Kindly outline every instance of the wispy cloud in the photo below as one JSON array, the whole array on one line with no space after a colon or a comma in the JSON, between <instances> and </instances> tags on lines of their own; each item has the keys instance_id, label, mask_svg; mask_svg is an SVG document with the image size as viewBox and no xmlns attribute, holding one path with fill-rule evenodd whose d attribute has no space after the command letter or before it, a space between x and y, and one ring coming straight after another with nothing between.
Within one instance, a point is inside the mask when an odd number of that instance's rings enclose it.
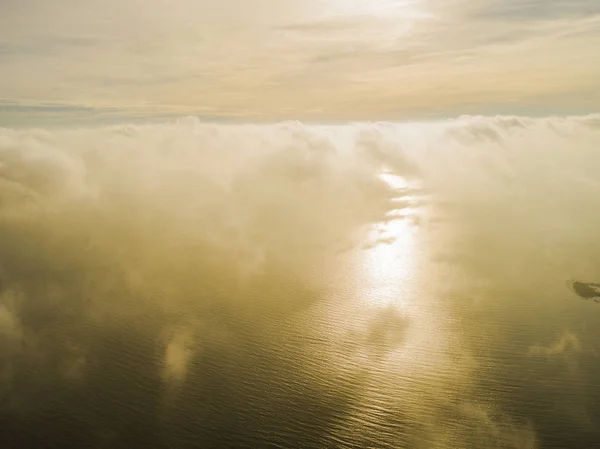
<instances>
[{"instance_id":1,"label":"wispy cloud","mask_svg":"<svg viewBox=\"0 0 600 449\"><path fill-rule=\"evenodd\" d=\"M581 351L581 345L577 336L569 331L565 331L558 339L558 340L547 345L534 345L529 348L529 354L536 355L552 356L568 354L569 353L576 353Z\"/></svg>"},{"instance_id":2,"label":"wispy cloud","mask_svg":"<svg viewBox=\"0 0 600 449\"><path fill-rule=\"evenodd\" d=\"M448 114L464 112L465 102L480 111L492 108L544 108L560 114L570 91L593 90L599 94L600 8L595 0L561 1L472 0L395 2L380 0L369 2L345 2L252 0L241 4L232 0L169 3L161 1L151 3L86 0L75 4L64 1L27 0L22 2L7 1L0 4L0 64L2 68L0 96L14 103L34 99L42 104L52 103L127 111L143 109L149 114L190 113L200 107L202 114L278 118L395 118L444 111ZM587 108L600 108L598 100L589 100Z\"/></svg>"},{"instance_id":3,"label":"wispy cloud","mask_svg":"<svg viewBox=\"0 0 600 449\"><path fill-rule=\"evenodd\" d=\"M552 19L558 19L584 17L588 17L591 15L600 15L600 4L594 0L489 0L482 2L472 17L496 20L506 20L528 22Z\"/></svg>"}]
</instances>

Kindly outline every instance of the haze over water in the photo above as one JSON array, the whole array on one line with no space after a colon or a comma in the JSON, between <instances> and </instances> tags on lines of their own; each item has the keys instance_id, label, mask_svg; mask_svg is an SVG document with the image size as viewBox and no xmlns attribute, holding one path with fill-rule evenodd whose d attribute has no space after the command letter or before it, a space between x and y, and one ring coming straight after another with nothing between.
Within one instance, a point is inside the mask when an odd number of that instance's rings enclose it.
<instances>
[{"instance_id":1,"label":"haze over water","mask_svg":"<svg viewBox=\"0 0 600 449\"><path fill-rule=\"evenodd\" d=\"M593 447L600 439L600 305L580 299L564 285L569 280L600 281L600 179L600 117L588 116L537 119L468 117L433 123L360 123L326 127L292 122L269 125L212 125L191 118L161 124L90 129L0 130L0 430L3 448L207 448L211 447L536 448Z\"/></svg>"}]
</instances>

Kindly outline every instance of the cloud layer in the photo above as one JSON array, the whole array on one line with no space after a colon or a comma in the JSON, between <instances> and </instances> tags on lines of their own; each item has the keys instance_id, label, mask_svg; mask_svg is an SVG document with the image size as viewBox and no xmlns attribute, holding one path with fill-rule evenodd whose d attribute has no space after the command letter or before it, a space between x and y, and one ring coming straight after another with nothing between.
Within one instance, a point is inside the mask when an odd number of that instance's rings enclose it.
<instances>
[{"instance_id":1,"label":"cloud layer","mask_svg":"<svg viewBox=\"0 0 600 449\"><path fill-rule=\"evenodd\" d=\"M600 13L595 0L563 1L415 1L374 0L370 2L309 0L305 2L252 0L241 6L236 2L182 1L175 5L161 1L151 3L87 0L80 2L30 0L21 2L5 1L0 6L0 62L4 76L0 89L0 123L5 126L58 122L66 124L81 120L104 123L115 116L131 118L188 114L261 120L298 119L337 120L387 119L471 113L584 113L597 111L600 106L598 51L600 47Z\"/></svg>"},{"instance_id":2,"label":"cloud layer","mask_svg":"<svg viewBox=\"0 0 600 449\"><path fill-rule=\"evenodd\" d=\"M277 444L291 444L300 428L309 448L341 436L334 430L356 418L357 405L378 406L366 392L394 357L403 357L402 348L414 346L414 335L436 336L426 326L451 326L390 309L354 312L366 325L358 332L341 319L330 334L320 335L322 316L309 314L329 296L352 297L354 280L344 255L394 243L394 236L364 244L373 226L415 205L433 209L435 217L413 222L433 236L441 227L447 236L433 241L433 256L454 263L463 278L429 266L423 292L416 295L424 305L438 293L444 314L464 310L462 301L480 290L461 287L461 278L483 287L470 309L477 318L471 328L450 333L427 357L449 350L433 367L442 371L430 392L408 376L397 383L395 393L419 396L433 407L390 411L386 419L408 429L416 419L423 427L409 432L407 441L426 435L432 447L464 447L487 440L499 447L536 447L536 428L502 403L490 404L475 376L484 361L466 335L492 353L505 336L485 334L494 307L522 307L509 296L522 291L544 300L552 289L537 291L548 279L594 275L595 233L600 226L596 208L590 207L598 197L600 120L598 116L538 118L508 117L471 117L426 124L360 123L344 126L310 126L295 122L272 125L216 125L189 118L161 124L65 130L0 130L0 389L6 425L28 448L40 443L39 434L57 442L63 434L73 436L73 445L118 444L127 436L132 444L160 447L162 434L174 435L180 448L226 436L231 444L281 436ZM565 334L557 344L531 349L534 354L553 354L589 345L581 335ZM372 445L371 434L344 435ZM40 434L19 431L28 425L41 430ZM447 416L453 416L463 426L448 425ZM249 409L257 419L244 421ZM410 384L409 394L398 389Z\"/></svg>"}]
</instances>

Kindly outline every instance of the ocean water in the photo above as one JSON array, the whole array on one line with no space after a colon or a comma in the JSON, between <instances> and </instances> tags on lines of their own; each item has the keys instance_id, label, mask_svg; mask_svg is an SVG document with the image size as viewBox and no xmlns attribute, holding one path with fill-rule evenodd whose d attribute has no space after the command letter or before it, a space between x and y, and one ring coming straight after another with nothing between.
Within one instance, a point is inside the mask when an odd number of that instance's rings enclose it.
<instances>
[{"instance_id":1,"label":"ocean water","mask_svg":"<svg viewBox=\"0 0 600 449\"><path fill-rule=\"evenodd\" d=\"M0 448L34 448L590 448L600 446L600 304L580 297L569 287L569 281L600 282L600 116L542 118L466 117L435 123L363 123L323 126L291 122L271 125L213 125L189 118L163 124L85 129L0 130Z\"/></svg>"}]
</instances>

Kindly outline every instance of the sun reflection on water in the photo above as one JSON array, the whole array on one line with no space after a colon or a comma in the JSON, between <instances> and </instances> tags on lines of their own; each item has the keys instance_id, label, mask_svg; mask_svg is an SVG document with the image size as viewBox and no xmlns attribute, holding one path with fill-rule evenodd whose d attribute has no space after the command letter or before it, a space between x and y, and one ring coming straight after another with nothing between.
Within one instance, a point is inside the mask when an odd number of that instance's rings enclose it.
<instances>
[{"instance_id":1,"label":"sun reflection on water","mask_svg":"<svg viewBox=\"0 0 600 449\"><path fill-rule=\"evenodd\" d=\"M371 303L378 306L393 305L401 307L405 304L403 300L404 285L414 275L415 237L415 228L405 219L394 219L376 225L372 232L372 247L366 250L364 257L364 271L369 289L368 298Z\"/></svg>"},{"instance_id":2,"label":"sun reflection on water","mask_svg":"<svg viewBox=\"0 0 600 449\"><path fill-rule=\"evenodd\" d=\"M368 291L365 296L371 305L379 307L385 306L406 307L406 285L415 276L416 236L416 227L406 218L415 213L414 207L407 206L389 210L385 220L374 225L368 236L363 262L365 281ZM410 186L408 182L400 176L385 171L380 177L390 188L399 194L391 203L400 206L404 206L405 192Z\"/></svg>"},{"instance_id":3,"label":"sun reflection on water","mask_svg":"<svg viewBox=\"0 0 600 449\"><path fill-rule=\"evenodd\" d=\"M390 172L384 172L379 177L394 193L390 209L383 220L373 225L368 236L359 261L363 275L360 296L361 307L369 326L379 328L382 321L386 323L386 331L391 335L398 332L402 335L401 342L390 340L386 352L386 360L394 366L393 372L401 365L405 376L414 371L414 375L439 368L444 362L451 338L447 331L444 305L439 302L439 293L436 280L439 274L436 267L428 258L427 232L420 224L421 218L425 219L427 208L422 197L416 193L420 187L409 180ZM419 360L427 352L427 361Z\"/></svg>"},{"instance_id":4,"label":"sun reflection on water","mask_svg":"<svg viewBox=\"0 0 600 449\"><path fill-rule=\"evenodd\" d=\"M444 299L452 280L433 258L436 249L445 242L427 223L433 211L427 200L428 193L420 184L385 171L379 178L392 192L389 210L381 220L371 226L363 245L354 252L342 270L345 274L339 285L340 295L324 305L320 312L329 317L324 323L327 340L332 343L329 362L321 368L343 378L360 378L360 390L353 394L354 405L346 417L346 426L343 433L332 433L343 442L349 428L356 435L368 435L373 428L384 429L391 420L428 421L433 426L442 425L446 416L430 413L427 404L452 402L467 390L472 361L453 323L451 302ZM382 435L382 447L410 447L396 440L397 434ZM400 411L396 414L381 415L381 410Z\"/></svg>"}]
</instances>

